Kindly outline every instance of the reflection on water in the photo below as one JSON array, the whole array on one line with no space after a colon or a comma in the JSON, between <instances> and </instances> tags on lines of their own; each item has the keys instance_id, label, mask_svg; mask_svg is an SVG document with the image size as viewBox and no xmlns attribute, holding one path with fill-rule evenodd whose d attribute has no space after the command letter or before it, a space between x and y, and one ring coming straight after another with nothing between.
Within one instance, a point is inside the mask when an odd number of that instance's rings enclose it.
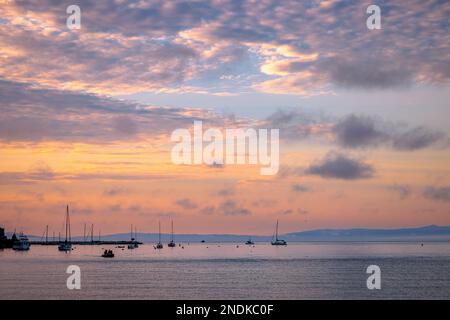
<instances>
[{"instance_id":1,"label":"reflection on water","mask_svg":"<svg viewBox=\"0 0 450 320\"><path fill-rule=\"evenodd\" d=\"M227 299L342 299L365 298L383 299L396 298L450 298L450 243L393 243L290 243L286 248L257 243L254 247L240 244L208 244L183 244L184 250L180 247L155 250L152 245L143 245L134 250L122 249L111 246L78 246L70 253L59 252L55 246L32 246L30 252L0 251L0 299L28 298L33 299ZM382 273L382 289L377 291L367 290L365 269L372 264L380 266ZM82 290L71 290L66 289L66 267L74 264L80 266L82 274ZM115 259L100 258L104 249L114 249Z\"/></svg>"}]
</instances>

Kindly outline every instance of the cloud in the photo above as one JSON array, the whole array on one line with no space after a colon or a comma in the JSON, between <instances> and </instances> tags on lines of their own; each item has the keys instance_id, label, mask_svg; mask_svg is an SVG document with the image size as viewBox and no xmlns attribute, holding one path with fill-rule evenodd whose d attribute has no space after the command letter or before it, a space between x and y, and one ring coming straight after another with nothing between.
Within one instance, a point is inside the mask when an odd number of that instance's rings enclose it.
<instances>
[{"instance_id":1,"label":"cloud","mask_svg":"<svg viewBox=\"0 0 450 320\"><path fill-rule=\"evenodd\" d=\"M180 199L176 201L176 204L183 208L183 209L187 209L189 210L197 208L197 204L192 201L192 200L186 198L184 199Z\"/></svg>"},{"instance_id":2,"label":"cloud","mask_svg":"<svg viewBox=\"0 0 450 320\"><path fill-rule=\"evenodd\" d=\"M384 56L367 59L363 58L356 61L342 58L333 58L325 62L321 67L323 71L329 73L330 81L339 86L344 87L368 89L384 89L389 88L404 87L409 85L413 82L414 74L408 67L403 64L397 64L397 62L390 61Z\"/></svg>"},{"instance_id":3,"label":"cloud","mask_svg":"<svg viewBox=\"0 0 450 320\"><path fill-rule=\"evenodd\" d=\"M271 0L261 2L226 0L218 2L210 1L158 1L146 2L131 0L109 2L91 1L80 3L82 14L82 29L77 31L68 30L65 23L64 4L55 4L52 0L30 1L13 1L2 7L2 19L0 25L0 77L13 81L29 82L42 86L114 95L147 91L158 92L169 90L180 92L193 83L199 84L199 91L214 93L212 89L227 85L220 77L225 74L249 79L235 84L241 91L250 88L268 93L306 95L327 93L335 87L381 89L426 83L450 83L450 70L448 63L448 6L445 1L429 2L418 0L403 0L382 3L383 30L368 31L365 24L367 1L320 1L311 2L288 0L282 2Z\"/></svg>"},{"instance_id":4,"label":"cloud","mask_svg":"<svg viewBox=\"0 0 450 320\"><path fill-rule=\"evenodd\" d=\"M424 127L416 127L404 132L400 133L393 137L393 146L395 149L408 151L421 149L435 145L438 143L443 143L447 136L443 133L439 131L434 131Z\"/></svg>"},{"instance_id":5,"label":"cloud","mask_svg":"<svg viewBox=\"0 0 450 320\"><path fill-rule=\"evenodd\" d=\"M361 160L352 158L340 153L334 152L329 152L323 159L312 164L306 169L305 173L313 175L318 175L324 178L331 178L347 180L365 179L373 177L375 170L371 165L366 163Z\"/></svg>"},{"instance_id":6,"label":"cloud","mask_svg":"<svg viewBox=\"0 0 450 320\"><path fill-rule=\"evenodd\" d=\"M299 184L295 184L291 186L292 191L299 193L309 192L310 190L310 188L306 186Z\"/></svg>"},{"instance_id":7,"label":"cloud","mask_svg":"<svg viewBox=\"0 0 450 320\"><path fill-rule=\"evenodd\" d=\"M29 178L35 180L50 180L54 178L55 174L53 170L45 161L39 160L34 163L30 168L28 174Z\"/></svg>"},{"instance_id":8,"label":"cloud","mask_svg":"<svg viewBox=\"0 0 450 320\"><path fill-rule=\"evenodd\" d=\"M222 189L217 192L218 195L222 197L227 197L232 195L236 192L235 191L234 189Z\"/></svg>"},{"instance_id":9,"label":"cloud","mask_svg":"<svg viewBox=\"0 0 450 320\"><path fill-rule=\"evenodd\" d=\"M424 189L423 194L424 197L431 200L435 200L439 201L450 202L450 187L437 187L429 186Z\"/></svg>"},{"instance_id":10,"label":"cloud","mask_svg":"<svg viewBox=\"0 0 450 320\"><path fill-rule=\"evenodd\" d=\"M112 197L123 194L128 192L128 189L119 187L112 187L104 190L103 195L107 196Z\"/></svg>"},{"instance_id":11,"label":"cloud","mask_svg":"<svg viewBox=\"0 0 450 320\"><path fill-rule=\"evenodd\" d=\"M206 215L210 215L214 214L215 210L215 207L213 206L207 206L203 208L199 211L203 214Z\"/></svg>"},{"instance_id":12,"label":"cloud","mask_svg":"<svg viewBox=\"0 0 450 320\"><path fill-rule=\"evenodd\" d=\"M324 137L328 135L332 126L331 119L322 114L310 112L307 112L301 109L279 109L270 115L261 123L261 127L279 129L280 131L280 138L284 140L298 141L312 136L317 137Z\"/></svg>"},{"instance_id":13,"label":"cloud","mask_svg":"<svg viewBox=\"0 0 450 320\"><path fill-rule=\"evenodd\" d=\"M410 128L407 124L401 125L382 120L381 118L371 116L350 114L337 121L332 130L338 145L347 148L365 148L381 146L386 146L398 151L412 151L426 148L434 146L447 146L448 136L442 132L427 128L422 126Z\"/></svg>"},{"instance_id":14,"label":"cloud","mask_svg":"<svg viewBox=\"0 0 450 320\"><path fill-rule=\"evenodd\" d=\"M0 104L2 108L2 114L0 118L0 141L8 142L17 141L64 141L90 143L100 143L118 141L131 141L151 137L166 135L176 128L192 126L194 120L201 120L211 125L222 126L229 121L227 117L218 115L208 110L202 109L149 106L98 95L51 89L39 89L29 84L0 80Z\"/></svg>"},{"instance_id":15,"label":"cloud","mask_svg":"<svg viewBox=\"0 0 450 320\"><path fill-rule=\"evenodd\" d=\"M230 216L251 215L251 211L237 204L234 200L229 199L225 201L219 206L219 210L225 215Z\"/></svg>"},{"instance_id":16,"label":"cloud","mask_svg":"<svg viewBox=\"0 0 450 320\"><path fill-rule=\"evenodd\" d=\"M388 190L390 190L396 192L402 200L407 198L411 195L412 191L410 186L409 185L399 184L393 184L395 185L388 186Z\"/></svg>"},{"instance_id":17,"label":"cloud","mask_svg":"<svg viewBox=\"0 0 450 320\"><path fill-rule=\"evenodd\" d=\"M351 114L338 121L335 126L333 132L335 133L337 142L340 146L352 148L375 146L386 140L388 137L386 132L384 132L382 121L377 118L366 116L359 116Z\"/></svg>"}]
</instances>

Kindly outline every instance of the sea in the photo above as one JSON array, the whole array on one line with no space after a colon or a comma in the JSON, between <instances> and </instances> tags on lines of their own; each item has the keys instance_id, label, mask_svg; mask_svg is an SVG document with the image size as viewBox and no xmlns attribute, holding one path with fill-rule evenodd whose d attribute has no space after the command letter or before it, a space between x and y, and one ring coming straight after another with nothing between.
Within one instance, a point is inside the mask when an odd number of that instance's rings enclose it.
<instances>
[{"instance_id":1,"label":"sea","mask_svg":"<svg viewBox=\"0 0 450 320\"><path fill-rule=\"evenodd\" d=\"M450 299L450 242L342 242L338 243L318 242L304 243L290 243L286 246L273 246L267 243L257 243L253 246L234 243L183 243L174 248L155 249L152 244L145 244L134 250L102 245L76 245L70 253L59 252L57 246L32 245L28 252L19 252L8 249L0 250L0 299L217 299L434 299ZM66 282L72 274L66 273L70 265L79 267L80 289L69 289ZM378 265L380 289L368 289L367 280L372 274L367 272L367 267ZM106 248L114 251L115 258L104 258L100 256Z\"/></svg>"}]
</instances>

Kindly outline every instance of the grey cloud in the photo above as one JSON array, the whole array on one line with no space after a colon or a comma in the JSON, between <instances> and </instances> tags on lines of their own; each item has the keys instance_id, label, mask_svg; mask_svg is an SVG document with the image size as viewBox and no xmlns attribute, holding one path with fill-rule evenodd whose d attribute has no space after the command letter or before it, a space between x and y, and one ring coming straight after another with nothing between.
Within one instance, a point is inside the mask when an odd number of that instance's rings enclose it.
<instances>
[{"instance_id":1,"label":"grey cloud","mask_svg":"<svg viewBox=\"0 0 450 320\"><path fill-rule=\"evenodd\" d=\"M172 108L149 106L114 99L97 95L50 89L38 89L28 84L0 80L0 103L2 110L0 117L0 141L43 141L47 140L66 141L81 141L87 143L98 143L122 140L128 140L138 134L149 135L157 135L166 134L177 128L189 126L196 120L208 119L208 123L220 125L226 121L224 117L206 111L196 110L195 115L191 113L192 109L186 108Z\"/></svg>"},{"instance_id":2,"label":"grey cloud","mask_svg":"<svg viewBox=\"0 0 450 320\"><path fill-rule=\"evenodd\" d=\"M443 133L438 131L434 131L423 127L417 127L404 132L400 133L393 138L393 148L400 150L416 150L425 148L436 144L443 141L447 136Z\"/></svg>"},{"instance_id":3,"label":"grey cloud","mask_svg":"<svg viewBox=\"0 0 450 320\"><path fill-rule=\"evenodd\" d=\"M103 195L112 197L123 194L128 192L129 191L125 188L117 187L110 187L112 188L105 189L103 193Z\"/></svg>"},{"instance_id":4,"label":"grey cloud","mask_svg":"<svg viewBox=\"0 0 450 320\"><path fill-rule=\"evenodd\" d=\"M134 135L138 133L138 128L136 123L131 117L127 116L119 116L113 119L113 128L120 134L130 135Z\"/></svg>"},{"instance_id":5,"label":"grey cloud","mask_svg":"<svg viewBox=\"0 0 450 320\"><path fill-rule=\"evenodd\" d=\"M338 121L333 130L336 136L337 143L344 147L349 147L353 148L373 146L385 141L388 137L387 133L384 131L382 121L369 116L359 116L352 114Z\"/></svg>"},{"instance_id":6,"label":"grey cloud","mask_svg":"<svg viewBox=\"0 0 450 320\"><path fill-rule=\"evenodd\" d=\"M309 192L310 190L310 188L306 186L299 184L295 184L291 186L292 191L299 193Z\"/></svg>"},{"instance_id":7,"label":"grey cloud","mask_svg":"<svg viewBox=\"0 0 450 320\"><path fill-rule=\"evenodd\" d=\"M269 128L280 129L280 138L286 140L300 140L311 136L326 135L329 131L329 124L331 119L323 114L316 112L307 112L301 109L279 109L264 120L262 127Z\"/></svg>"},{"instance_id":8,"label":"grey cloud","mask_svg":"<svg viewBox=\"0 0 450 320\"><path fill-rule=\"evenodd\" d=\"M429 186L424 189L423 194L424 197L431 200L435 200L439 201L450 202L450 187L437 187Z\"/></svg>"},{"instance_id":9,"label":"grey cloud","mask_svg":"<svg viewBox=\"0 0 450 320\"><path fill-rule=\"evenodd\" d=\"M208 206L203 208L199 211L203 214L206 215L212 215L215 211L215 207L213 206Z\"/></svg>"},{"instance_id":10,"label":"grey cloud","mask_svg":"<svg viewBox=\"0 0 450 320\"><path fill-rule=\"evenodd\" d=\"M375 171L372 166L358 159L352 158L340 153L334 152L329 152L323 159L312 164L306 169L305 173L313 175L318 175L324 178L331 178L347 180L365 179L373 177Z\"/></svg>"},{"instance_id":11,"label":"grey cloud","mask_svg":"<svg viewBox=\"0 0 450 320\"><path fill-rule=\"evenodd\" d=\"M409 185L401 184L393 184L395 185L388 186L388 190L394 191L395 192L399 195L400 199L405 199L409 197L411 195L412 191L410 186Z\"/></svg>"},{"instance_id":12,"label":"grey cloud","mask_svg":"<svg viewBox=\"0 0 450 320\"><path fill-rule=\"evenodd\" d=\"M363 148L374 147L384 145L400 151L412 151L434 146L446 146L448 138L447 135L442 132L423 127L418 127L410 128L406 125L398 125L389 121L385 121L377 117L351 114L337 121L332 131L335 135L337 144L346 148Z\"/></svg>"},{"instance_id":13,"label":"grey cloud","mask_svg":"<svg viewBox=\"0 0 450 320\"><path fill-rule=\"evenodd\" d=\"M220 196L225 197L233 195L235 193L234 189L221 189L223 190L219 190L217 194Z\"/></svg>"},{"instance_id":14,"label":"grey cloud","mask_svg":"<svg viewBox=\"0 0 450 320\"><path fill-rule=\"evenodd\" d=\"M231 216L250 215L251 211L241 206L240 206L233 200L229 199L225 201L219 206L219 210L225 215Z\"/></svg>"},{"instance_id":15,"label":"grey cloud","mask_svg":"<svg viewBox=\"0 0 450 320\"><path fill-rule=\"evenodd\" d=\"M180 199L176 201L176 204L183 208L184 209L193 209L197 208L197 204L192 201L192 200L186 198L184 199Z\"/></svg>"},{"instance_id":16,"label":"grey cloud","mask_svg":"<svg viewBox=\"0 0 450 320\"><path fill-rule=\"evenodd\" d=\"M396 87L403 87L411 84L413 80L414 74L405 65L385 59L376 58L376 59L364 59L356 60L333 59L323 65L323 71L328 73L332 82L340 86L346 87L370 89L380 89Z\"/></svg>"}]
</instances>

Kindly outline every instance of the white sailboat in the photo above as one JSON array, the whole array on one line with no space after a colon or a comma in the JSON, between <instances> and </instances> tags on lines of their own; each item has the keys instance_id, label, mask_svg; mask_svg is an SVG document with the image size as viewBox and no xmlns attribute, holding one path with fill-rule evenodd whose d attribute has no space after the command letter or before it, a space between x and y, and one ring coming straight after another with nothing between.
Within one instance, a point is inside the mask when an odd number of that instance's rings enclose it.
<instances>
[{"instance_id":1,"label":"white sailboat","mask_svg":"<svg viewBox=\"0 0 450 320\"><path fill-rule=\"evenodd\" d=\"M163 245L161 241L161 224L159 221L159 239L158 243L157 243L155 248L158 249L162 249L163 247Z\"/></svg>"},{"instance_id":2,"label":"white sailboat","mask_svg":"<svg viewBox=\"0 0 450 320\"><path fill-rule=\"evenodd\" d=\"M168 244L168 247L176 247L176 245L174 241L173 225L173 221L172 219L171 226L171 240Z\"/></svg>"},{"instance_id":3,"label":"white sailboat","mask_svg":"<svg viewBox=\"0 0 450 320\"><path fill-rule=\"evenodd\" d=\"M59 244L58 246L58 250L61 251L67 252L72 250L71 240L70 221L69 212L69 208L67 204L66 214L65 225L65 231L66 235L65 237L65 241Z\"/></svg>"},{"instance_id":4,"label":"white sailboat","mask_svg":"<svg viewBox=\"0 0 450 320\"><path fill-rule=\"evenodd\" d=\"M276 229L274 237L272 239L271 243L272 245L281 246L286 246L287 244L286 240L278 239L278 221L277 219L276 228Z\"/></svg>"}]
</instances>

